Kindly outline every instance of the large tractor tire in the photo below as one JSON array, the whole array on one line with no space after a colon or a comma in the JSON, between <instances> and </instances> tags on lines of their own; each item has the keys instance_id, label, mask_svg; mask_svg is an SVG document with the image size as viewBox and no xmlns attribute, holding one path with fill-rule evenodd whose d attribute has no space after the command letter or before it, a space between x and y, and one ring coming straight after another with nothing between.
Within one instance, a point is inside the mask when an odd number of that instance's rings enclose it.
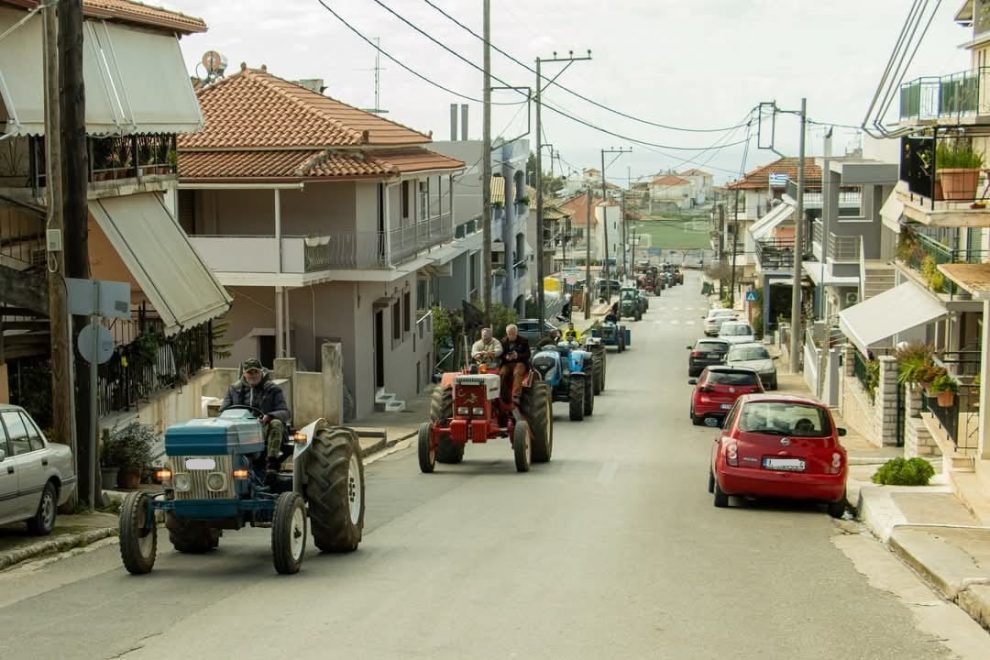
<instances>
[{"instance_id":1,"label":"large tractor tire","mask_svg":"<svg viewBox=\"0 0 990 660\"><path fill-rule=\"evenodd\" d=\"M586 417L592 416L594 408L594 387L593 382L594 378L592 374L586 374L582 379L584 387L584 413Z\"/></svg>"},{"instance_id":2,"label":"large tractor tire","mask_svg":"<svg viewBox=\"0 0 990 660\"><path fill-rule=\"evenodd\" d=\"M438 388L432 393L430 413L432 421L448 422L453 416L453 388ZM465 448L464 444L453 442L448 433L441 433L436 450L436 463L459 464L463 459Z\"/></svg>"},{"instance_id":3,"label":"large tractor tire","mask_svg":"<svg viewBox=\"0 0 990 660\"><path fill-rule=\"evenodd\" d=\"M607 354L606 347L602 344L598 344L594 348L593 354L596 356L595 367L596 380L598 380L598 394L606 389Z\"/></svg>"},{"instance_id":4,"label":"large tractor tire","mask_svg":"<svg viewBox=\"0 0 990 660\"><path fill-rule=\"evenodd\" d=\"M553 438L552 395L550 386L543 382L535 383L529 388L525 388L521 403L522 412L529 425L532 436L532 462L537 463L549 462L552 456Z\"/></svg>"},{"instance_id":5,"label":"large tractor tire","mask_svg":"<svg viewBox=\"0 0 990 660\"><path fill-rule=\"evenodd\" d=\"M572 378L569 382L569 416L571 421L582 421L584 418L584 393L585 389L583 380L578 378Z\"/></svg>"},{"instance_id":6,"label":"large tractor tire","mask_svg":"<svg viewBox=\"0 0 990 660\"><path fill-rule=\"evenodd\" d=\"M306 482L304 495L308 505L312 532L315 544L322 552L350 552L357 549L362 537L365 514L365 490L364 471L359 442L355 433L348 428L325 428L317 431L307 454L305 469Z\"/></svg>"},{"instance_id":7,"label":"large tractor tire","mask_svg":"<svg viewBox=\"0 0 990 660\"><path fill-rule=\"evenodd\" d=\"M618 352L624 352L626 347L625 340L625 330L624 326L619 326L617 331L618 333L617 340L618 338Z\"/></svg>"},{"instance_id":8,"label":"large tractor tire","mask_svg":"<svg viewBox=\"0 0 990 660\"><path fill-rule=\"evenodd\" d=\"M596 395L600 394L602 390L601 374L602 370L601 359L597 352L592 352L590 373L593 384L593 394Z\"/></svg>"},{"instance_id":9,"label":"large tractor tire","mask_svg":"<svg viewBox=\"0 0 990 660\"><path fill-rule=\"evenodd\" d=\"M641 321L642 319L642 313L641 311L637 311L635 317L635 321Z\"/></svg>"},{"instance_id":10,"label":"large tractor tire","mask_svg":"<svg viewBox=\"0 0 990 660\"><path fill-rule=\"evenodd\" d=\"M512 440L516 470L519 472L526 472L530 471L532 446L531 441L529 424L525 421L520 421L515 425Z\"/></svg>"},{"instance_id":11,"label":"large tractor tire","mask_svg":"<svg viewBox=\"0 0 990 660\"><path fill-rule=\"evenodd\" d=\"M431 443L431 423L425 422L419 426L417 437L417 447L418 461L422 473L428 474L434 471L437 458L435 449Z\"/></svg>"},{"instance_id":12,"label":"large tractor tire","mask_svg":"<svg viewBox=\"0 0 990 660\"><path fill-rule=\"evenodd\" d=\"M277 499L273 518L271 541L274 567L279 574L293 574L299 571L304 557L307 539L306 510L304 499L295 492L283 492Z\"/></svg>"},{"instance_id":13,"label":"large tractor tire","mask_svg":"<svg viewBox=\"0 0 990 660\"><path fill-rule=\"evenodd\" d=\"M150 573L155 563L157 548L157 528L152 517L148 515L149 500L146 492L130 492L125 498L121 506L119 516L119 546L121 558L127 571L134 575Z\"/></svg>"},{"instance_id":14,"label":"large tractor tire","mask_svg":"<svg viewBox=\"0 0 990 660\"><path fill-rule=\"evenodd\" d=\"M169 539L175 550L179 552L191 554L203 554L219 546L221 530L209 527L206 523L185 520L177 517L171 512L167 512L165 518L166 527L169 532Z\"/></svg>"}]
</instances>

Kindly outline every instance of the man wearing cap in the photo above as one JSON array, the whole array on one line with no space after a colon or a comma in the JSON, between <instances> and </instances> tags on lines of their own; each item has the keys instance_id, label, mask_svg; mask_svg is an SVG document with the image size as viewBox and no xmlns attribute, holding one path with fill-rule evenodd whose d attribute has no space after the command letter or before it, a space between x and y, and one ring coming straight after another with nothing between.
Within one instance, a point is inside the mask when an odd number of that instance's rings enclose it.
<instances>
[{"instance_id":1,"label":"man wearing cap","mask_svg":"<svg viewBox=\"0 0 990 660\"><path fill-rule=\"evenodd\" d=\"M269 470L279 469L278 461L286 428L291 416L281 388L272 381L269 372L265 371L257 358L249 358L242 363L242 378L229 388L221 407L221 412L232 406L248 406L260 410L263 414L259 421L264 425Z\"/></svg>"}]
</instances>

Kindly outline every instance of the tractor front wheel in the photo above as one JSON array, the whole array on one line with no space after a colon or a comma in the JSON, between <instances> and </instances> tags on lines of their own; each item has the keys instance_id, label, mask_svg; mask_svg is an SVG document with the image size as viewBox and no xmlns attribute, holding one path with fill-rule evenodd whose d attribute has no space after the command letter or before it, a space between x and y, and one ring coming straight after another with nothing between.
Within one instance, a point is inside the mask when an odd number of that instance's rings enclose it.
<instances>
[{"instance_id":1,"label":"tractor front wheel","mask_svg":"<svg viewBox=\"0 0 990 660\"><path fill-rule=\"evenodd\" d=\"M273 561L276 571L280 574L293 574L299 572L303 559L307 540L306 517L306 508L303 498L295 492L284 492L277 498L272 525L272 545Z\"/></svg>"},{"instance_id":2,"label":"tractor front wheel","mask_svg":"<svg viewBox=\"0 0 990 660\"><path fill-rule=\"evenodd\" d=\"M593 415L594 405L593 376L592 374L588 374L581 379L584 385L584 413L586 417Z\"/></svg>"},{"instance_id":3,"label":"tractor front wheel","mask_svg":"<svg viewBox=\"0 0 990 660\"><path fill-rule=\"evenodd\" d=\"M185 520L177 517L171 512L166 512L165 524L169 532L169 539L175 550L179 552L191 554L200 554L208 552L219 545L220 530L208 526L204 523Z\"/></svg>"},{"instance_id":4,"label":"tractor front wheel","mask_svg":"<svg viewBox=\"0 0 990 660\"><path fill-rule=\"evenodd\" d=\"M122 503L119 515L119 545L121 557L126 570L132 574L146 574L152 571L156 559L157 543L157 527L149 511L150 503L147 493L142 492L132 492L127 495Z\"/></svg>"},{"instance_id":5,"label":"tractor front wheel","mask_svg":"<svg viewBox=\"0 0 990 660\"><path fill-rule=\"evenodd\" d=\"M618 333L618 352L624 352L626 346L625 341L625 331L624 327L620 326L617 331Z\"/></svg>"},{"instance_id":6,"label":"tractor front wheel","mask_svg":"<svg viewBox=\"0 0 990 660\"><path fill-rule=\"evenodd\" d=\"M582 380L577 378L571 378L569 382L569 416L571 421L582 421L584 418L584 384Z\"/></svg>"},{"instance_id":7,"label":"tractor front wheel","mask_svg":"<svg viewBox=\"0 0 990 660\"><path fill-rule=\"evenodd\" d=\"M602 360L599 354L596 352L592 352L591 373L593 381L593 394L596 395L600 394L602 390L602 370L603 372Z\"/></svg>"},{"instance_id":8,"label":"tractor front wheel","mask_svg":"<svg viewBox=\"0 0 990 660\"><path fill-rule=\"evenodd\" d=\"M549 385L542 383L535 383L525 391L522 402L524 415L532 431L532 461L536 463L548 462L552 456L553 438L552 395Z\"/></svg>"},{"instance_id":9,"label":"tractor front wheel","mask_svg":"<svg viewBox=\"0 0 990 660\"><path fill-rule=\"evenodd\" d=\"M315 544L321 552L351 552L357 548L362 538L365 509L365 488L363 464L359 442L355 433L347 428L324 428L316 432L306 457L305 470L306 482L304 493L308 505L310 521Z\"/></svg>"},{"instance_id":10,"label":"tractor front wheel","mask_svg":"<svg viewBox=\"0 0 990 660\"><path fill-rule=\"evenodd\" d=\"M424 422L420 426L418 432L417 444L419 465L422 472L427 474L433 472L435 467L437 457L435 448L431 445L431 423Z\"/></svg>"},{"instance_id":11,"label":"tractor front wheel","mask_svg":"<svg viewBox=\"0 0 990 660\"><path fill-rule=\"evenodd\" d=\"M518 472L528 472L530 469L532 445L530 439L530 428L526 421L520 421L514 426L512 442L516 468Z\"/></svg>"},{"instance_id":12,"label":"tractor front wheel","mask_svg":"<svg viewBox=\"0 0 990 660\"><path fill-rule=\"evenodd\" d=\"M435 422L442 422L447 424L453 416L453 391L450 387L434 390L431 400L431 419ZM464 444L453 442L450 438L449 433L440 433L436 450L436 462L451 464L457 464L463 460L464 452Z\"/></svg>"}]
</instances>

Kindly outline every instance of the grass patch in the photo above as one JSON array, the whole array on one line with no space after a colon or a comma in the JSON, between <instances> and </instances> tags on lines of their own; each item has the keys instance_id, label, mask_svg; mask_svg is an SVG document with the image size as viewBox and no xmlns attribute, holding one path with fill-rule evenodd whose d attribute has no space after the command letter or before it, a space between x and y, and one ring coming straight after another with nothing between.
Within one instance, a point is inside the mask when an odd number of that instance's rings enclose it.
<instances>
[{"instance_id":1,"label":"grass patch","mask_svg":"<svg viewBox=\"0 0 990 660\"><path fill-rule=\"evenodd\" d=\"M700 218L692 219L681 219L645 220L635 223L635 233L650 235L653 247L664 249L706 249L711 248L709 230L709 224L706 219ZM633 231L631 223L629 231Z\"/></svg>"}]
</instances>

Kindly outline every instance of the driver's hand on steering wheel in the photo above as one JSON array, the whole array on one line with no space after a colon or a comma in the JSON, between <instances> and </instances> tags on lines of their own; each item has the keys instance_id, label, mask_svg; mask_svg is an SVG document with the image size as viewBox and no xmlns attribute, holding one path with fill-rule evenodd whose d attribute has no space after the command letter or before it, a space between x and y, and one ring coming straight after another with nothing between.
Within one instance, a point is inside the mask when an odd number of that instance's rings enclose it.
<instances>
[{"instance_id":1,"label":"driver's hand on steering wheel","mask_svg":"<svg viewBox=\"0 0 990 660\"><path fill-rule=\"evenodd\" d=\"M267 414L263 414L260 419L260 421L263 425L268 423L271 419L271 417Z\"/></svg>"}]
</instances>

